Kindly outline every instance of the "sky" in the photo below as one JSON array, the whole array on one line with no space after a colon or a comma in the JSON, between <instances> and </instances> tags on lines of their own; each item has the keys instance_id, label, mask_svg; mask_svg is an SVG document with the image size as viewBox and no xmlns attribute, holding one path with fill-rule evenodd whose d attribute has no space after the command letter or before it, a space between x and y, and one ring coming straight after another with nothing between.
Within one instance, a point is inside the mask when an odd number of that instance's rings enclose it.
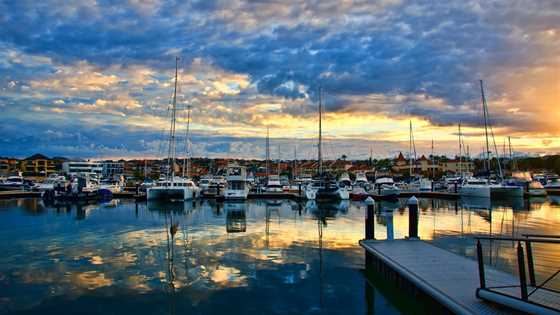
<instances>
[{"instance_id":1,"label":"sky","mask_svg":"<svg viewBox=\"0 0 560 315\"><path fill-rule=\"evenodd\" d=\"M326 0L262 1L174 1L164 0L94 1L0 1L0 156L24 157L38 152L51 156L91 158L120 158L165 157L176 56L179 57L178 125L179 153L186 151L186 107L192 108L189 142L191 155L203 157L264 158L266 129L270 128L271 158L316 158L319 86L324 90L323 155L331 160L345 155L352 159L393 156L409 148L409 125L412 121L417 154L430 154L433 139L435 154L458 154L458 123L462 125L463 138L472 156L481 153L484 141L480 83L483 79L497 151L502 153L505 140L510 135L513 151L537 154L560 153L560 7L557 0L451 1L332 1Z\"/></svg>"}]
</instances>

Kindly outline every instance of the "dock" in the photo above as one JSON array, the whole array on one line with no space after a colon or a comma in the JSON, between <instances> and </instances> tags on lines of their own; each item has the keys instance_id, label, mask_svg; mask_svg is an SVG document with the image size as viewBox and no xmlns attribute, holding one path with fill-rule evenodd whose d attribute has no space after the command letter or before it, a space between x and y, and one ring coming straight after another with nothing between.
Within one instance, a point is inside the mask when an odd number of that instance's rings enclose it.
<instances>
[{"instance_id":1,"label":"dock","mask_svg":"<svg viewBox=\"0 0 560 315\"><path fill-rule=\"evenodd\" d=\"M13 191L0 191L0 199L24 198L34 198L41 197L41 192L37 192L33 191L11 190Z\"/></svg>"},{"instance_id":2,"label":"dock","mask_svg":"<svg viewBox=\"0 0 560 315\"><path fill-rule=\"evenodd\" d=\"M437 247L422 240L402 239L400 240L368 240L360 241L360 244L370 256L372 266L377 272L381 271L392 273L391 279L400 278L398 282L405 283L426 295L442 306L449 312L456 314L512 314L512 310L485 302L476 297L476 292L479 287L478 268L478 262ZM510 285L519 281L511 275L487 267L486 272L487 279L497 285Z\"/></svg>"}]
</instances>

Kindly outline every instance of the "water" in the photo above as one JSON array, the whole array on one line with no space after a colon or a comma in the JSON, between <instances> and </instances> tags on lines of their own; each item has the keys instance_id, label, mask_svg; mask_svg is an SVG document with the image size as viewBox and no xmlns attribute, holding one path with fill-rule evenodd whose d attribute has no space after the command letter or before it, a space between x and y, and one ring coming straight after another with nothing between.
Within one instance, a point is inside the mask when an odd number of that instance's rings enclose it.
<instances>
[{"instance_id":1,"label":"water","mask_svg":"<svg viewBox=\"0 0 560 315\"><path fill-rule=\"evenodd\" d=\"M342 202L333 204L297 203L290 201L250 201L244 204L222 204L208 201L168 204L115 200L109 204L54 207L46 207L37 199L0 200L0 313L54 314L71 313L203 314L225 312L232 314L361 314L372 312L384 314L413 313L409 300L387 288L386 284L376 281L371 287L363 274L364 255L357 242L364 237L363 223L365 204L360 202ZM475 257L473 235L518 236L524 233L558 234L560 223L559 199L547 199L502 201L491 205L479 200L448 201L420 199L420 237L439 246L471 258ZM384 211L376 217L376 239L405 237L409 228L405 201L377 203L381 210L394 209L392 214ZM503 270L515 273L515 247L510 241L485 246L486 261ZM560 250L551 246L536 246L535 251L538 278L542 279L560 266ZM558 287L557 281L550 284Z\"/></svg>"}]
</instances>

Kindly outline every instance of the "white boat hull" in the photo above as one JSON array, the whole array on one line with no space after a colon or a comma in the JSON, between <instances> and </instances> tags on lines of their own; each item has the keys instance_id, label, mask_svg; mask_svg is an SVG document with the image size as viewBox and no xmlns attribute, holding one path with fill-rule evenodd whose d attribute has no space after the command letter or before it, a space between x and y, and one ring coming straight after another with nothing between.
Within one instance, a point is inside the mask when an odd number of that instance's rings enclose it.
<instances>
[{"instance_id":1,"label":"white boat hull","mask_svg":"<svg viewBox=\"0 0 560 315\"><path fill-rule=\"evenodd\" d=\"M490 198L491 194L491 191L490 186L463 186L459 188L459 192L461 196L478 197Z\"/></svg>"},{"instance_id":2,"label":"white boat hull","mask_svg":"<svg viewBox=\"0 0 560 315\"><path fill-rule=\"evenodd\" d=\"M249 191L248 189L242 190L236 190L226 189L224 193L224 198L230 200L242 200L247 199Z\"/></svg>"},{"instance_id":3,"label":"white boat hull","mask_svg":"<svg viewBox=\"0 0 560 315\"><path fill-rule=\"evenodd\" d=\"M196 198L196 192L192 189L188 187L152 187L147 189L147 196L146 194L148 200L169 200L173 199L178 200L188 200Z\"/></svg>"}]
</instances>

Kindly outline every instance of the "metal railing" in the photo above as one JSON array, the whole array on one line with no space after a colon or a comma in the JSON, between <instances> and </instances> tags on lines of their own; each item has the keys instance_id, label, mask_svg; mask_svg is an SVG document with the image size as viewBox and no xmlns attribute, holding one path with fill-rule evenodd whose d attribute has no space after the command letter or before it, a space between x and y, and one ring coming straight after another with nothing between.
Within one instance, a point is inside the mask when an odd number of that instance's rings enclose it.
<instances>
[{"instance_id":1,"label":"metal railing","mask_svg":"<svg viewBox=\"0 0 560 315\"><path fill-rule=\"evenodd\" d=\"M513 295L508 295L508 297L547 308L551 308L555 310L560 310L560 304L556 305L545 305L530 299L532 295L540 290L547 291L547 293L557 295L560 301L560 291L550 288L545 287L550 281L560 274L560 269L554 272L539 284L537 284L535 273L535 266L532 243L560 244L560 235L524 234L520 237L516 238L512 237L501 237L479 236L474 238L477 239L476 246L480 285L480 289L503 295L506 294L502 291L500 292L495 289L519 288L519 296ZM487 286L482 245L481 240L517 242L517 263L519 279L519 285L491 286Z\"/></svg>"}]
</instances>

